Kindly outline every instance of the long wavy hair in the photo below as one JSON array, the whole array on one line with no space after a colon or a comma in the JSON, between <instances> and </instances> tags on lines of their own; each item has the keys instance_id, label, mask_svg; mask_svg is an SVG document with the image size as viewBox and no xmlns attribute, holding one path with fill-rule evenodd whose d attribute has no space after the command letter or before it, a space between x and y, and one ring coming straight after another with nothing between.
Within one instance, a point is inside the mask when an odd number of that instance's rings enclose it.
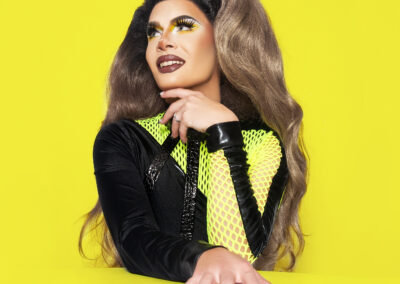
<instances>
[{"instance_id":1,"label":"long wavy hair","mask_svg":"<svg viewBox=\"0 0 400 284\"><path fill-rule=\"evenodd\" d=\"M304 249L304 235L300 227L298 213L301 200L306 191L308 180L307 162L308 157L303 140L303 111L287 90L285 83L281 53L268 16L262 4L257 0L191 0L201 9L213 25L218 64L221 76L221 103L227 106L241 119L246 119L255 114L279 134L285 149L289 175L281 205L278 211L271 236L266 247L254 264L255 269L273 271L278 260L289 258L288 264L279 270L293 271L297 258ZM161 0L146 0L135 12L126 35L115 56L108 75L107 94L108 107L105 119L102 122L101 127L123 118L136 119L148 118L166 110L168 106L158 95L160 91L153 77L145 58L147 43L146 27L152 8ZM84 236L95 229L101 231L101 254L98 258L102 258L109 267L119 267L123 265L104 218L99 199L93 209L83 216L85 220L80 233L78 245L80 254L87 258L82 245ZM298 244L294 244L297 238Z\"/></svg>"}]
</instances>

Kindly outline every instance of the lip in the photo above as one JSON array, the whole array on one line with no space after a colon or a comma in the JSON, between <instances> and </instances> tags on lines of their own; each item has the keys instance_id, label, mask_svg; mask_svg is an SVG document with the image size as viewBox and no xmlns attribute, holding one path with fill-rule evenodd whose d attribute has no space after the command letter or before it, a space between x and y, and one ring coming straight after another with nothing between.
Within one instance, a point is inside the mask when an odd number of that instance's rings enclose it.
<instances>
[{"instance_id":1,"label":"lip","mask_svg":"<svg viewBox=\"0 0 400 284\"><path fill-rule=\"evenodd\" d=\"M169 54L168 55L164 55L159 57L156 62L158 70L162 73L169 73L174 71L178 69L185 64L185 60L175 55ZM181 61L184 63L182 64L175 64L168 66L160 67L160 64L166 61Z\"/></svg>"}]
</instances>

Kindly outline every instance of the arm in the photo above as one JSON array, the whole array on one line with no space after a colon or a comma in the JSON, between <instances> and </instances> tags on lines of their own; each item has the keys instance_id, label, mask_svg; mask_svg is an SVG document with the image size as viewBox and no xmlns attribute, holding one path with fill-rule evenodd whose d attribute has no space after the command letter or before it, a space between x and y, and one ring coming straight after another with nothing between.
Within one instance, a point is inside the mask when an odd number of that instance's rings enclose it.
<instances>
[{"instance_id":1,"label":"arm","mask_svg":"<svg viewBox=\"0 0 400 284\"><path fill-rule=\"evenodd\" d=\"M234 121L211 125L206 131L209 135L207 142L207 146L210 153L210 189L208 199L207 223L210 243L223 245L230 250L239 254L252 263L266 246L273 226L274 220L283 192L283 188L287 178L286 160L284 156L284 149L280 145L279 141L271 132L263 136L262 140L256 145L248 156L243 148L244 144L239 122ZM251 167L248 163L248 157L251 162Z\"/></svg>"},{"instance_id":2,"label":"arm","mask_svg":"<svg viewBox=\"0 0 400 284\"><path fill-rule=\"evenodd\" d=\"M186 281L192 274L199 256L205 251L214 247L205 242L189 241L182 238L161 232L155 219L143 183L143 174L138 168L138 150L135 144L131 142L117 125L111 124L102 128L96 137L93 149L93 158L98 192L105 219L117 250L128 272L177 281Z\"/></svg>"}]
</instances>

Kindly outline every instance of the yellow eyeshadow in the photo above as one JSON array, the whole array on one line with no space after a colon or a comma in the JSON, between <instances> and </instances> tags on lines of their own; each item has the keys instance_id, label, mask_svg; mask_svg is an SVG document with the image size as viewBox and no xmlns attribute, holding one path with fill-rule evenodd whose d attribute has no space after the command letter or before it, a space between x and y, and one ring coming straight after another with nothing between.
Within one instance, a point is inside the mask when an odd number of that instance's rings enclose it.
<instances>
[{"instance_id":1,"label":"yellow eyeshadow","mask_svg":"<svg viewBox=\"0 0 400 284\"><path fill-rule=\"evenodd\" d=\"M184 30L178 31L181 33L187 32L191 32L198 28L199 26L197 24L193 24L193 26L189 29L191 30ZM171 25L169 30L172 32L174 28L178 26L177 24L172 24L174 25Z\"/></svg>"}]
</instances>

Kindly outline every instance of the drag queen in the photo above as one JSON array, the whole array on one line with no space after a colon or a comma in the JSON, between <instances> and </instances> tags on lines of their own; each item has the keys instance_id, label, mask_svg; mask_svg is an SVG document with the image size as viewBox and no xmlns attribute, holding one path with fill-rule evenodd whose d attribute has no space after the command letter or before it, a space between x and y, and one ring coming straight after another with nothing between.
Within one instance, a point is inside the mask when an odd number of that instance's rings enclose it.
<instances>
[{"instance_id":1,"label":"drag queen","mask_svg":"<svg viewBox=\"0 0 400 284\"><path fill-rule=\"evenodd\" d=\"M83 256L82 237L96 224L103 228L102 250L104 259L113 267L122 266L133 273L188 283L267 283L256 270L274 270L276 262L286 255L290 261L285 270L291 272L304 246L304 241L298 218L299 204L306 191L307 162L301 134L302 122L302 110L286 89L280 50L263 6L256 0L166 0L162 1L148 0L136 10L126 35L114 59L109 76L109 93L107 114L94 141L93 154L94 169L99 197L97 204L86 216L79 240L79 247ZM297 251L294 246L294 236L298 242Z\"/></svg>"}]
</instances>

